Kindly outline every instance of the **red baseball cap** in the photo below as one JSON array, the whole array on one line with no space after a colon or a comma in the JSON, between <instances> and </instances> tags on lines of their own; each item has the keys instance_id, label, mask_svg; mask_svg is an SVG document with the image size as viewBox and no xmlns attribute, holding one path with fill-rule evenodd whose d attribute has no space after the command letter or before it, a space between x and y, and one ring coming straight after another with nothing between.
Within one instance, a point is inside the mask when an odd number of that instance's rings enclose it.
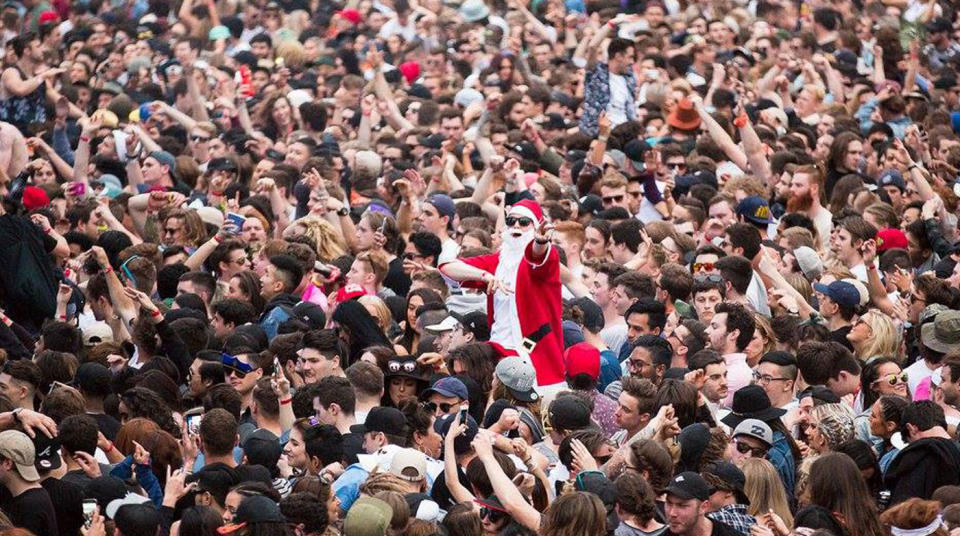
<instances>
[{"instance_id":1,"label":"red baseball cap","mask_svg":"<svg viewBox=\"0 0 960 536\"><path fill-rule=\"evenodd\" d=\"M881 252L891 249L907 249L908 245L908 241L906 235L902 230L893 228L887 228L879 231L876 236L877 250Z\"/></svg>"},{"instance_id":2,"label":"red baseball cap","mask_svg":"<svg viewBox=\"0 0 960 536\"><path fill-rule=\"evenodd\" d=\"M594 380L598 379L600 374L601 359L599 350L594 346L585 342L580 342L566 349L564 353L564 359L568 378L583 373L587 374Z\"/></svg>"},{"instance_id":3,"label":"red baseball cap","mask_svg":"<svg viewBox=\"0 0 960 536\"><path fill-rule=\"evenodd\" d=\"M367 293L363 287L357 284L347 284L339 289L337 292L336 299L337 303L342 303L366 295Z\"/></svg>"}]
</instances>

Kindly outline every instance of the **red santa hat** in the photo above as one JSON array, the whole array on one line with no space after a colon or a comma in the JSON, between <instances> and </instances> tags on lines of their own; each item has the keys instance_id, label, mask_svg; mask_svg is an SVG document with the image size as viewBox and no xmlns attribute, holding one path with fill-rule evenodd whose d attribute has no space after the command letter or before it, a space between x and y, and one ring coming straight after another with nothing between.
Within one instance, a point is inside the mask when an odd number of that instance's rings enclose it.
<instances>
[{"instance_id":1,"label":"red santa hat","mask_svg":"<svg viewBox=\"0 0 960 536\"><path fill-rule=\"evenodd\" d=\"M535 200L527 199L523 199L512 205L508 213L509 214L529 218L539 225L543 222L543 213L539 204Z\"/></svg>"}]
</instances>

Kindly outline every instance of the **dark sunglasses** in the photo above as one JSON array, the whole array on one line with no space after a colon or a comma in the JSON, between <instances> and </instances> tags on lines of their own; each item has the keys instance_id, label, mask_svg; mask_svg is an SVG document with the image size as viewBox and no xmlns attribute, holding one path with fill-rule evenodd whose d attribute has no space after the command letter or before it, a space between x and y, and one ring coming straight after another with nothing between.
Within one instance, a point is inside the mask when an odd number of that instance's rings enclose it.
<instances>
[{"instance_id":1,"label":"dark sunglasses","mask_svg":"<svg viewBox=\"0 0 960 536\"><path fill-rule=\"evenodd\" d=\"M686 168L686 164L684 163L666 163L665 166L671 169L684 169Z\"/></svg>"},{"instance_id":2,"label":"dark sunglasses","mask_svg":"<svg viewBox=\"0 0 960 536\"><path fill-rule=\"evenodd\" d=\"M249 373L253 372L254 368L249 364L242 362L236 357L226 353L221 353L221 364L242 379Z\"/></svg>"},{"instance_id":3,"label":"dark sunglasses","mask_svg":"<svg viewBox=\"0 0 960 536\"><path fill-rule=\"evenodd\" d=\"M389 361L387 367L390 373L394 373L399 372L401 369L406 372L411 373L416 370L416 361Z\"/></svg>"},{"instance_id":4,"label":"dark sunglasses","mask_svg":"<svg viewBox=\"0 0 960 536\"><path fill-rule=\"evenodd\" d=\"M211 138L197 135L192 135L191 134L190 139L195 142L205 142L210 141Z\"/></svg>"},{"instance_id":5,"label":"dark sunglasses","mask_svg":"<svg viewBox=\"0 0 960 536\"><path fill-rule=\"evenodd\" d=\"M739 453L744 454L752 453L753 457L761 458L766 455L766 449L752 447L748 444L735 441L736 449Z\"/></svg>"},{"instance_id":6,"label":"dark sunglasses","mask_svg":"<svg viewBox=\"0 0 960 536\"><path fill-rule=\"evenodd\" d=\"M529 218L525 217L521 217L507 216L505 219L505 223L507 227L513 227L518 224L522 227L527 227L532 225L533 221Z\"/></svg>"},{"instance_id":7,"label":"dark sunglasses","mask_svg":"<svg viewBox=\"0 0 960 536\"><path fill-rule=\"evenodd\" d=\"M424 409L431 413L435 413L438 407L442 413L449 413L451 409L455 406L455 404L441 403L437 404L432 402L427 402L423 404ZM458 406L460 404L456 404Z\"/></svg>"},{"instance_id":8,"label":"dark sunglasses","mask_svg":"<svg viewBox=\"0 0 960 536\"><path fill-rule=\"evenodd\" d=\"M701 275L694 278L696 283L710 282L711 283L721 283L724 281L722 277L718 275L714 274L708 275Z\"/></svg>"},{"instance_id":9,"label":"dark sunglasses","mask_svg":"<svg viewBox=\"0 0 960 536\"><path fill-rule=\"evenodd\" d=\"M507 513L485 507L480 508L480 515L481 519L489 519L490 523L495 523L507 517Z\"/></svg>"},{"instance_id":10,"label":"dark sunglasses","mask_svg":"<svg viewBox=\"0 0 960 536\"><path fill-rule=\"evenodd\" d=\"M621 195L607 196L603 197L602 200L605 203L623 202L622 201L624 197L621 193Z\"/></svg>"}]
</instances>

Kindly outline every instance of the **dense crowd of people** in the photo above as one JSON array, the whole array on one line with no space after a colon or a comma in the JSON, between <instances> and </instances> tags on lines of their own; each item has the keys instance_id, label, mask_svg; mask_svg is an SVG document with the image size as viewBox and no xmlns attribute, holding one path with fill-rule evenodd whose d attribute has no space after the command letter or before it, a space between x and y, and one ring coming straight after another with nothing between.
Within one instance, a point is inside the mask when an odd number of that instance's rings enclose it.
<instances>
[{"instance_id":1,"label":"dense crowd of people","mask_svg":"<svg viewBox=\"0 0 960 536\"><path fill-rule=\"evenodd\" d=\"M530 0L114 0L10 0L0 5L0 196L0 536L494 536L944 536L960 533L960 182L960 46L956 3L945 0Z\"/></svg>"}]
</instances>

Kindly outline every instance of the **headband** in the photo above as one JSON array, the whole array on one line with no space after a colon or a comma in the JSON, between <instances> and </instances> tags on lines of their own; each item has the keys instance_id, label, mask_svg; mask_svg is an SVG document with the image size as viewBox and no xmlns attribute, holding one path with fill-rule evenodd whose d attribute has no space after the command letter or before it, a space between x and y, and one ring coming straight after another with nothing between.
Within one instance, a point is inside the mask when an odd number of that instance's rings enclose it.
<instances>
[{"instance_id":1,"label":"headband","mask_svg":"<svg viewBox=\"0 0 960 536\"><path fill-rule=\"evenodd\" d=\"M941 515L938 515L931 523L924 527L913 529L905 529L894 526L890 528L892 536L927 536L933 533L945 524Z\"/></svg>"}]
</instances>

